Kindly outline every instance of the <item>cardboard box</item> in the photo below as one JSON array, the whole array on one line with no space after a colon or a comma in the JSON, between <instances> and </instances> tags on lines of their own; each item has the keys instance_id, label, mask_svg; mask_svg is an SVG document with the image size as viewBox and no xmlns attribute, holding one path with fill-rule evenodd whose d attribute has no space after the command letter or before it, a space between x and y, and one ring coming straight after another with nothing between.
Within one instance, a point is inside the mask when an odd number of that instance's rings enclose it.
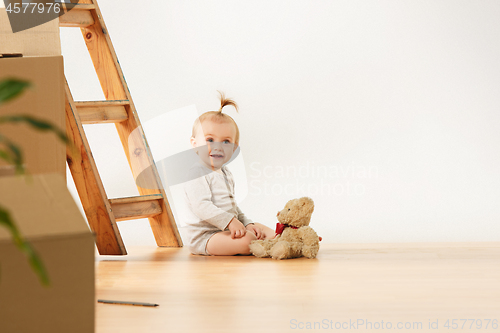
<instances>
[{"instance_id":1,"label":"cardboard box","mask_svg":"<svg viewBox=\"0 0 500 333\"><path fill-rule=\"evenodd\" d=\"M0 80L9 77L13 77L32 82L32 87L27 89L22 95L0 106L0 115L17 115L26 114L43 119L52 123L65 132L65 92L64 87L65 83L63 71L63 56L53 56L51 57L34 57L0 58ZM31 174L56 173L66 177L66 146L53 132L40 132L28 125L17 123L15 124L0 124L0 133L19 145L24 154L26 168ZM9 168L6 162L0 160L0 174L7 173Z\"/></svg>"},{"instance_id":2,"label":"cardboard box","mask_svg":"<svg viewBox=\"0 0 500 333\"><path fill-rule=\"evenodd\" d=\"M0 332L11 333L33 332L40 333L49 332L94 333L95 317L94 255L95 250L93 237L85 221L67 188L65 179L58 174L32 175L31 180L24 177L0 177L0 205L8 209L24 237L28 239L37 251L46 267L51 283L50 287L43 287L29 265L25 255L14 246L6 229L0 226Z\"/></svg>"},{"instance_id":3,"label":"cardboard box","mask_svg":"<svg viewBox=\"0 0 500 333\"><path fill-rule=\"evenodd\" d=\"M61 48L59 26L59 20L58 18L26 30L13 34L8 16L5 8L0 8L0 54L23 54L24 57L33 56L56 56L61 55ZM3 7L3 0L0 3L0 7Z\"/></svg>"}]
</instances>

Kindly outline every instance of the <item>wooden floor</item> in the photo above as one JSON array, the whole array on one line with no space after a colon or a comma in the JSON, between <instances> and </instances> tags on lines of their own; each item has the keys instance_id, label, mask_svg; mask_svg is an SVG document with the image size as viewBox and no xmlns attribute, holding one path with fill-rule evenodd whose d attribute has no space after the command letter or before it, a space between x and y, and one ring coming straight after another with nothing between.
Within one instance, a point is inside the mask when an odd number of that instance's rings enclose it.
<instances>
[{"instance_id":1,"label":"wooden floor","mask_svg":"<svg viewBox=\"0 0 500 333\"><path fill-rule=\"evenodd\" d=\"M389 329L400 332L500 332L500 243L422 243L388 244L322 244L317 259L297 259L281 261L242 256L228 257L192 256L186 248L127 247L129 255L122 257L96 256L96 286L98 299L106 299L158 303L157 308L102 304L96 306L96 333L189 332L287 332L308 331L378 332Z\"/></svg>"}]
</instances>

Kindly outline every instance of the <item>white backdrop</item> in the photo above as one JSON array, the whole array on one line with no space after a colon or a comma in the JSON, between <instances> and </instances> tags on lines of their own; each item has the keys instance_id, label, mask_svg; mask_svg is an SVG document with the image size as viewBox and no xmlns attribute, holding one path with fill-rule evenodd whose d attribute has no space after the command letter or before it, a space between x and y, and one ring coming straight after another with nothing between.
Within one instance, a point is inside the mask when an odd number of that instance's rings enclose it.
<instances>
[{"instance_id":1,"label":"white backdrop","mask_svg":"<svg viewBox=\"0 0 500 333\"><path fill-rule=\"evenodd\" d=\"M500 1L311 1L171 1L149 2L100 0L99 4L140 117L156 160L190 148L188 143L192 122L198 113L219 108L216 90L223 90L240 104L240 114L227 107L227 113L234 117L241 131L241 156L228 166L237 176L237 198L243 211L252 219L274 227L276 214L290 198L310 196L316 204L312 225L327 243L341 242L500 241L500 19ZM113 125L87 125L88 136L109 197L138 195ZM79 29L62 28L62 45L67 77L76 100L104 99ZM120 229L126 245L155 245L147 220L120 222ZM165 125L165 131L148 130L159 120ZM76 192L70 176L67 183L76 198Z\"/></svg>"}]
</instances>

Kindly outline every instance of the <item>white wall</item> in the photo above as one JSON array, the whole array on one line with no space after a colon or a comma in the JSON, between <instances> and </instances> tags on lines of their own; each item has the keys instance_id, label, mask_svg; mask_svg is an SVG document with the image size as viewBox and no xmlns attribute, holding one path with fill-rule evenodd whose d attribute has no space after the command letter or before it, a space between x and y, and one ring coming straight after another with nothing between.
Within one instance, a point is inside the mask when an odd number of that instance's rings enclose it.
<instances>
[{"instance_id":1,"label":"white wall","mask_svg":"<svg viewBox=\"0 0 500 333\"><path fill-rule=\"evenodd\" d=\"M120 2L100 0L100 6L141 120L145 125L161 118L175 119L176 110L186 107L183 120L170 123L164 137L155 134L148 138L152 146L162 142L175 152L188 149L190 119L195 111L199 113L218 108L216 89L223 90L239 103L241 113L226 110L238 122L241 133L241 164L238 168L237 196L243 211L253 219L274 227L276 213L291 198L310 195L316 204L312 225L327 242L500 241L500 93L500 2L494 1L201 1ZM113 125L85 126L109 197L118 197L138 194ZM91 64L79 30L64 28L61 37L67 77L76 100L103 99L100 89ZM146 220L121 222L121 230L126 246L155 244Z\"/></svg>"}]
</instances>

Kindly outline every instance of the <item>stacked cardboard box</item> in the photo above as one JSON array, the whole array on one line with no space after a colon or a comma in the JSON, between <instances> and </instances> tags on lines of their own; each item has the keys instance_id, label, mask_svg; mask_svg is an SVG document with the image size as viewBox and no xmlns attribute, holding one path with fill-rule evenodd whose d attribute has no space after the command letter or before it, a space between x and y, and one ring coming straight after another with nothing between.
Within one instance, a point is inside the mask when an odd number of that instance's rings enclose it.
<instances>
[{"instance_id":1,"label":"stacked cardboard box","mask_svg":"<svg viewBox=\"0 0 500 333\"><path fill-rule=\"evenodd\" d=\"M0 115L28 115L39 118L54 124L61 129L65 130L65 105L63 63L62 56L53 56L49 57L32 57L0 58L0 79L13 78L29 81L31 85L22 95L0 106ZM66 166L65 162L66 150L64 143L53 134L35 130L27 124L15 123L17 124L0 124L0 133L15 143L22 149L25 159L24 163L28 172L32 174L57 173L65 178L66 172ZM5 161L0 161L0 174L5 174L12 170Z\"/></svg>"},{"instance_id":2,"label":"stacked cardboard box","mask_svg":"<svg viewBox=\"0 0 500 333\"><path fill-rule=\"evenodd\" d=\"M45 266L51 283L48 287L42 286L23 253L18 250L10 239L10 235L4 228L0 228L0 332L38 332L56 332L87 333L94 332L94 310L95 306L94 277L94 243L88 228L77 206L66 187L66 182L60 174L40 174L28 179L24 177L0 177L0 204L8 209L23 236L27 238L37 251Z\"/></svg>"},{"instance_id":3,"label":"stacked cardboard box","mask_svg":"<svg viewBox=\"0 0 500 333\"><path fill-rule=\"evenodd\" d=\"M50 279L50 287L42 286L23 253L15 247L7 230L0 223L0 332L10 333L25 332L56 332L89 333L94 332L95 310L94 269L94 239L85 221L66 186L66 147L53 133L39 132L24 124L1 124L0 132L21 147L25 156L25 165L30 177L12 175L12 166L0 161L0 207L8 209L23 236L30 241L45 265ZM10 30L4 9L0 9L0 54L11 54L21 53L24 57L14 58L0 58L0 80L11 77L30 81L32 86L18 98L0 106L0 115L13 115L28 114L49 121L61 129L65 129L65 106L63 60L61 55L57 20L14 34Z\"/></svg>"}]
</instances>

